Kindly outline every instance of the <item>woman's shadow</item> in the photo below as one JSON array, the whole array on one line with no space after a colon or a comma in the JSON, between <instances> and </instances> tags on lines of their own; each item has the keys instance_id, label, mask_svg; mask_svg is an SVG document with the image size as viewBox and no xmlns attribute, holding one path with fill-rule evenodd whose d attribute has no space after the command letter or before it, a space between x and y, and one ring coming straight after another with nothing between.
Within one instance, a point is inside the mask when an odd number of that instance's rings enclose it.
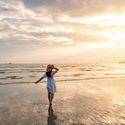
<instances>
[{"instance_id":1,"label":"woman's shadow","mask_svg":"<svg viewBox=\"0 0 125 125\"><path fill-rule=\"evenodd\" d=\"M52 107L53 106L49 106L48 110L48 114L47 125L56 125L57 123L56 124L57 117L54 113L54 111Z\"/></svg>"}]
</instances>

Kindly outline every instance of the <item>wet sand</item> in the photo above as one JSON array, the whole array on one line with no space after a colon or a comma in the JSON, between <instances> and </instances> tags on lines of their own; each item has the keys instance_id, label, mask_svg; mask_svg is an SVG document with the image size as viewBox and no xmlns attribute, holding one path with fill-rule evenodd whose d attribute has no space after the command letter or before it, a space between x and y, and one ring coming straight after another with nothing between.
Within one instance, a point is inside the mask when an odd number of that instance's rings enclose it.
<instances>
[{"instance_id":1,"label":"wet sand","mask_svg":"<svg viewBox=\"0 0 125 125\"><path fill-rule=\"evenodd\" d=\"M125 79L106 79L104 80L93 80L69 81L56 83L57 87L57 92L54 98L52 107L49 107L48 102L46 86L46 83L35 84L11 85L1 85L0 88L0 125L85 125L120 125L125 124Z\"/></svg>"}]
</instances>

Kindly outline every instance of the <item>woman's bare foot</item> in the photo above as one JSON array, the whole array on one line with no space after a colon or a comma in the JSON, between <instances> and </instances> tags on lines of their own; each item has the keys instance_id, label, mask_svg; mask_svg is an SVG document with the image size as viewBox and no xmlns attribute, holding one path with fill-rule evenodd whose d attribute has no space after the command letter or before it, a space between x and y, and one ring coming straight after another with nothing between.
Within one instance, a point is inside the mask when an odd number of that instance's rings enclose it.
<instances>
[{"instance_id":1,"label":"woman's bare foot","mask_svg":"<svg viewBox=\"0 0 125 125\"><path fill-rule=\"evenodd\" d=\"M51 104L53 103L49 103L49 106L53 105Z\"/></svg>"}]
</instances>

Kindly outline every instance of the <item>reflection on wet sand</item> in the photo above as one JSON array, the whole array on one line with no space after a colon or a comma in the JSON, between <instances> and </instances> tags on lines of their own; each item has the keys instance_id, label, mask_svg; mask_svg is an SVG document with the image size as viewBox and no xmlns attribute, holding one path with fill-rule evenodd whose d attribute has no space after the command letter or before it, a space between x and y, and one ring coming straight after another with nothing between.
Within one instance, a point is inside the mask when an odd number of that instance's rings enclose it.
<instances>
[{"instance_id":1,"label":"reflection on wet sand","mask_svg":"<svg viewBox=\"0 0 125 125\"><path fill-rule=\"evenodd\" d=\"M67 82L57 82L57 92L54 97L53 105L49 108L47 95L46 84L30 85L15 85L1 86L0 89L0 125L84 125L82 124L89 125L125 125L125 96L124 98L125 92L125 79L110 79L106 80L91 80L87 81Z\"/></svg>"},{"instance_id":2,"label":"reflection on wet sand","mask_svg":"<svg viewBox=\"0 0 125 125\"><path fill-rule=\"evenodd\" d=\"M53 106L49 106L48 110L48 114L47 125L58 125L56 123L57 117L54 113L54 111L52 107Z\"/></svg>"}]
</instances>

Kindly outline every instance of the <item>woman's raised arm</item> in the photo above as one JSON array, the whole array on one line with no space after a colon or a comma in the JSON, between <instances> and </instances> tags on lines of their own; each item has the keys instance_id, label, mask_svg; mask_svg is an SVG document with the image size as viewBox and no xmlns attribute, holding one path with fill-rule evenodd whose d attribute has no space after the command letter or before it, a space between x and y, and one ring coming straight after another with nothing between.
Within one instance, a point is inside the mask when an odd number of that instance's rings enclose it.
<instances>
[{"instance_id":1,"label":"woman's raised arm","mask_svg":"<svg viewBox=\"0 0 125 125\"><path fill-rule=\"evenodd\" d=\"M59 69L55 67L53 66L55 65L51 65L54 67L52 68L58 71Z\"/></svg>"},{"instance_id":2,"label":"woman's raised arm","mask_svg":"<svg viewBox=\"0 0 125 125\"><path fill-rule=\"evenodd\" d=\"M58 68L54 67L55 70L60 70Z\"/></svg>"}]
</instances>

